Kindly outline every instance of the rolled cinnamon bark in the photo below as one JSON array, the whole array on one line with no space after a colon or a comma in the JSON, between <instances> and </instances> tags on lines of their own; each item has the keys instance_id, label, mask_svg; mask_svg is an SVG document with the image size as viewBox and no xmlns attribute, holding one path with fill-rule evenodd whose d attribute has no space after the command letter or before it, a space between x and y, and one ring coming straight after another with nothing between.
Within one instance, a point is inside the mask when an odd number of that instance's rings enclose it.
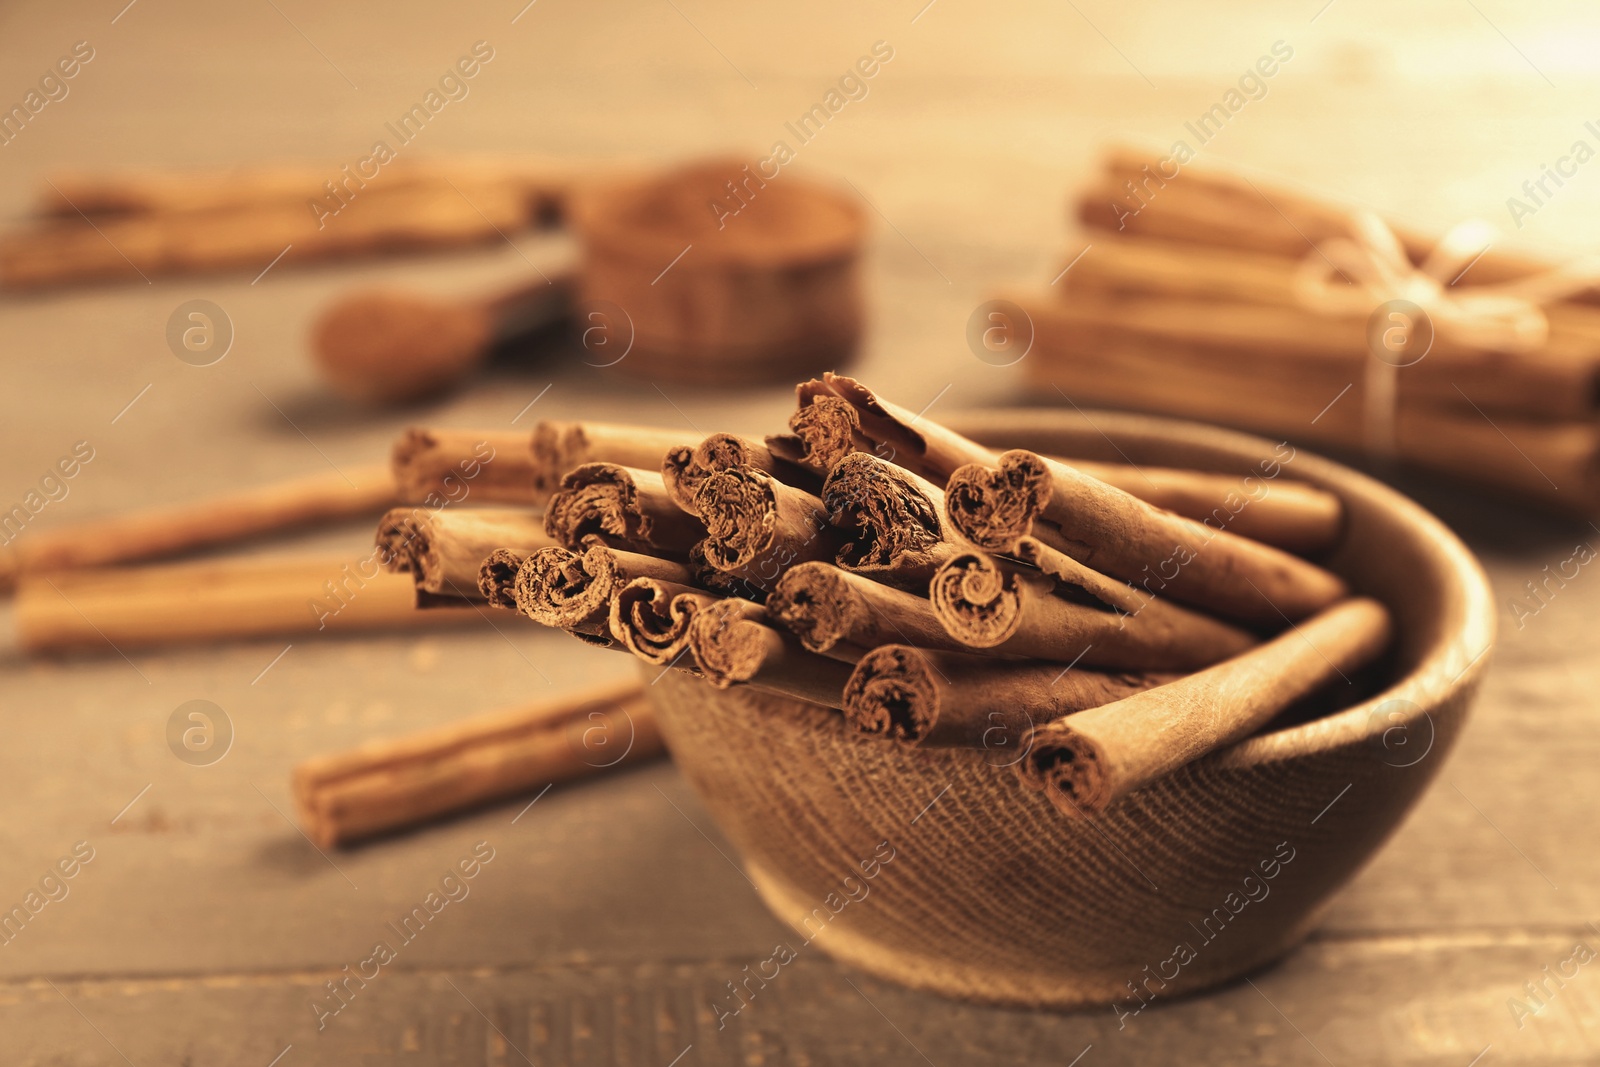
<instances>
[{"instance_id":1,"label":"rolled cinnamon bark","mask_svg":"<svg viewBox=\"0 0 1600 1067\"><path fill-rule=\"evenodd\" d=\"M394 444L390 460L400 503L438 507L470 500L475 504L499 503L528 505L536 503L532 488L533 471L528 434L411 427Z\"/></svg>"},{"instance_id":2,"label":"rolled cinnamon bark","mask_svg":"<svg viewBox=\"0 0 1600 1067\"><path fill-rule=\"evenodd\" d=\"M922 588L939 566L957 551L945 515L944 492L905 468L866 452L854 452L837 463L824 486L823 501L828 510L829 522L842 530L854 529L855 539L843 546L835 558L839 566L903 588Z\"/></svg>"},{"instance_id":3,"label":"rolled cinnamon bark","mask_svg":"<svg viewBox=\"0 0 1600 1067\"><path fill-rule=\"evenodd\" d=\"M684 585L693 585L689 570L680 563L594 544L580 554L561 547L539 549L528 556L517 575L512 588L518 610L543 625L610 640L608 621L611 600L622 587L636 577L649 577Z\"/></svg>"},{"instance_id":4,"label":"rolled cinnamon bark","mask_svg":"<svg viewBox=\"0 0 1600 1067\"><path fill-rule=\"evenodd\" d=\"M782 576L766 605L771 619L796 635L806 649L823 654L840 644L865 649L896 642L912 644L922 648L961 649L961 643L948 635L928 599L844 570L825 562L805 562L789 568Z\"/></svg>"},{"instance_id":5,"label":"rolled cinnamon bark","mask_svg":"<svg viewBox=\"0 0 1600 1067\"><path fill-rule=\"evenodd\" d=\"M17 588L14 612L18 644L29 653L126 650L191 644L209 645L274 636L317 635L325 631L349 633L412 630L483 621L481 612L468 606L418 612L414 584L405 577L384 572L374 559L323 558L225 559L204 562L86 570L22 575Z\"/></svg>"},{"instance_id":6,"label":"rolled cinnamon bark","mask_svg":"<svg viewBox=\"0 0 1600 1067\"><path fill-rule=\"evenodd\" d=\"M484 560L498 548L508 548L524 556L539 548L551 546L552 542L544 530L542 517L529 509L445 508L426 511L415 508L397 508L384 515L376 539L388 570L411 573L419 592L471 600L480 599L479 576Z\"/></svg>"},{"instance_id":7,"label":"rolled cinnamon bark","mask_svg":"<svg viewBox=\"0 0 1600 1067\"><path fill-rule=\"evenodd\" d=\"M1047 663L993 659L959 653L931 651L900 645L883 645L866 654L850 676L843 693L846 721L864 734L894 739L912 745L997 748L1017 745L1028 729L1072 712L1110 703L1177 677L1163 674L1110 674Z\"/></svg>"},{"instance_id":8,"label":"rolled cinnamon bark","mask_svg":"<svg viewBox=\"0 0 1600 1067\"><path fill-rule=\"evenodd\" d=\"M545 500L561 487L563 477L574 468L588 463L606 463L658 472L666 452L681 446L694 447L699 440L696 434L658 428L588 421L580 422L546 420L535 425L531 442L531 461L533 465L533 491L537 500Z\"/></svg>"},{"instance_id":9,"label":"rolled cinnamon bark","mask_svg":"<svg viewBox=\"0 0 1600 1067\"><path fill-rule=\"evenodd\" d=\"M929 597L938 619L950 636L969 648L1093 667L1151 670L1188 670L1206 666L1242 652L1256 643L1249 633L1213 618L1153 598L1135 612L1125 612L1113 604L1083 594L1082 586L1063 583L1060 587L1049 575L977 552L963 552L948 559L931 580Z\"/></svg>"},{"instance_id":10,"label":"rolled cinnamon bark","mask_svg":"<svg viewBox=\"0 0 1600 1067\"><path fill-rule=\"evenodd\" d=\"M690 547L706 535L703 525L673 504L659 472L602 462L580 464L561 478L561 487L549 500L545 514L545 530L556 543L577 551L591 538L620 549L686 558Z\"/></svg>"},{"instance_id":11,"label":"rolled cinnamon bark","mask_svg":"<svg viewBox=\"0 0 1600 1067\"><path fill-rule=\"evenodd\" d=\"M62 527L14 533L10 526L0 526L0 537L11 536L12 542L0 547L0 590L9 589L21 574L85 568L156 559L195 549L239 541L258 535L322 523L370 516L395 501L395 484L388 471L380 466L363 466L280 482L180 504L142 510Z\"/></svg>"},{"instance_id":12,"label":"rolled cinnamon bark","mask_svg":"<svg viewBox=\"0 0 1600 1067\"><path fill-rule=\"evenodd\" d=\"M355 749L305 760L294 769L291 786L298 818L308 837L326 849L559 783L594 776L657 757L664 751L653 710L638 681L589 689L525 707L487 714L409 735L367 743Z\"/></svg>"},{"instance_id":13,"label":"rolled cinnamon bark","mask_svg":"<svg viewBox=\"0 0 1600 1067\"><path fill-rule=\"evenodd\" d=\"M1045 793L1060 810L1073 817L1102 812L1123 797L1203 755L1250 735L1299 699L1363 666L1382 652L1392 632L1388 614L1381 604L1365 597L1336 604L1291 630L1241 655L1147 693L1041 725L1029 734L1026 758L1014 766L1023 783Z\"/></svg>"},{"instance_id":14,"label":"rolled cinnamon bark","mask_svg":"<svg viewBox=\"0 0 1600 1067\"><path fill-rule=\"evenodd\" d=\"M641 576L630 581L613 597L609 611L609 625L612 636L636 656L657 666L675 665L689 647L690 624L697 613L717 602L718 598L693 587Z\"/></svg>"},{"instance_id":15,"label":"rolled cinnamon bark","mask_svg":"<svg viewBox=\"0 0 1600 1067\"><path fill-rule=\"evenodd\" d=\"M842 690L851 672L851 664L807 651L793 635L767 625L766 609L747 601L723 599L698 612L690 625L689 646L707 681L719 689L742 683L834 708L840 707Z\"/></svg>"},{"instance_id":16,"label":"rolled cinnamon bark","mask_svg":"<svg viewBox=\"0 0 1600 1067\"><path fill-rule=\"evenodd\" d=\"M1161 594L1249 624L1274 626L1304 617L1347 595L1347 586L1337 576L1285 552L1160 510L1061 463L1016 449L1001 455L998 469L974 465L959 469L951 478L946 505L952 523L965 538L990 551L1010 552L1021 538L1034 534L1047 542L1059 537L1058 548L1094 569ZM1040 518L1057 527L1059 534L1035 524Z\"/></svg>"},{"instance_id":17,"label":"rolled cinnamon bark","mask_svg":"<svg viewBox=\"0 0 1600 1067\"><path fill-rule=\"evenodd\" d=\"M698 515L697 497L700 487L709 476L720 471L742 467L755 468L766 472L786 483L813 493L820 491L821 479L805 468L779 458L767 445L727 433L715 433L695 446L680 445L669 450L661 463L661 473L669 494L678 506L691 514Z\"/></svg>"},{"instance_id":18,"label":"rolled cinnamon bark","mask_svg":"<svg viewBox=\"0 0 1600 1067\"><path fill-rule=\"evenodd\" d=\"M517 608L514 587L517 574L529 554L505 548L499 548L490 553L480 565L477 581L479 593L491 607L513 610Z\"/></svg>"},{"instance_id":19,"label":"rolled cinnamon bark","mask_svg":"<svg viewBox=\"0 0 1600 1067\"><path fill-rule=\"evenodd\" d=\"M700 547L710 565L770 591L785 567L796 561L830 559L839 548L840 538L830 525L821 501L810 494L787 485L768 473L753 467L739 467L718 471L703 480L696 498L696 509L708 534Z\"/></svg>"},{"instance_id":20,"label":"rolled cinnamon bark","mask_svg":"<svg viewBox=\"0 0 1600 1067\"><path fill-rule=\"evenodd\" d=\"M797 387L801 409L790 419L795 436L770 439L769 443L787 458L829 471L851 451L867 451L914 471L942 486L958 467L968 464L996 465L999 453L939 424L883 400L853 378L831 373ZM1342 506L1334 494L1287 479L1274 483L1269 493L1259 494L1240 477L1206 472L1071 459L1063 462L1160 508L1213 525L1224 525L1243 536L1298 552L1318 552L1333 546L1342 531Z\"/></svg>"}]
</instances>

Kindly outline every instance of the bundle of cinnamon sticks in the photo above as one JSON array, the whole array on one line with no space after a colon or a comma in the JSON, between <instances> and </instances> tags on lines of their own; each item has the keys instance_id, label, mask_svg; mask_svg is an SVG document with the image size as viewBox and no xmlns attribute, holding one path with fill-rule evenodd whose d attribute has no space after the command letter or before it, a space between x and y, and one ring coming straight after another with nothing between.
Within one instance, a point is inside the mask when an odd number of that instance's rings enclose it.
<instances>
[{"instance_id":1,"label":"bundle of cinnamon sticks","mask_svg":"<svg viewBox=\"0 0 1600 1067\"><path fill-rule=\"evenodd\" d=\"M1387 611L1311 560L1339 542L1344 518L1338 498L1265 465L1253 476L1133 467L990 449L892 403L851 378L831 373L800 385L788 432L759 439L590 423L542 423L525 454L528 495L520 508L458 511L390 556L441 602L473 601L520 613L596 647L629 653L658 668L688 671L714 687L748 686L834 708L862 736L898 744L986 748L1069 815L1092 814L1186 762L1249 735L1311 695L1345 684L1382 654L1391 633ZM396 544L403 517L392 512L378 531L379 544ZM446 466L449 448L415 451Z\"/></svg>"},{"instance_id":2,"label":"bundle of cinnamon sticks","mask_svg":"<svg viewBox=\"0 0 1600 1067\"><path fill-rule=\"evenodd\" d=\"M1101 174L1072 203L1088 245L1047 294L1016 298L1032 327L1029 374L1049 395L1200 419L1390 458L1511 492L1573 514L1593 515L1600 497L1600 292L1561 259L1508 252L1485 230L1464 225L1442 236L1209 161L1183 161L1125 148L1111 151Z\"/></svg>"}]
</instances>

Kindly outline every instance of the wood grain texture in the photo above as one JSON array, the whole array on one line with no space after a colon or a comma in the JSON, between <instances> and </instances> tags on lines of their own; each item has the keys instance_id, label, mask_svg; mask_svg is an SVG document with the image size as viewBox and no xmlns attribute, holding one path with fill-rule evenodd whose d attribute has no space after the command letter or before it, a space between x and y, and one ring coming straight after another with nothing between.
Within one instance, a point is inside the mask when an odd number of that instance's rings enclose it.
<instances>
[{"instance_id":1,"label":"wood grain texture","mask_svg":"<svg viewBox=\"0 0 1600 1067\"><path fill-rule=\"evenodd\" d=\"M785 12L711 0L633 8L538 3L511 26L518 5L393 3L381 15L282 2L283 14L181 1L95 14L30 0L7 10L0 46L12 104L72 42L89 37L99 56L0 153L0 209L20 217L47 170L355 158L480 35L498 55L407 152L501 151L666 161L697 151L764 150L880 38L897 53L792 164L851 181L874 208L863 268L870 318L856 373L916 411L1061 398L1050 385L974 358L964 336L972 313L999 290L1047 284L1092 240L1067 225L1067 195L1091 173L1098 144L1130 132L1166 147L1279 38L1296 57L1203 149L1443 228L1472 214L1509 222L1505 199L1585 132L1597 83L1580 43L1596 30L1585 8L1340 0L1324 12L1244 0L1227 11L1116 4L932 5L826 2ZM124 1063L42 979L49 977L136 1063L266 1063L361 1062L520 1064L443 979L447 976L540 1063L599 1060L592 1044L522 1044L515 1019L571 1018L565 1033L604 1035L596 1006L636 989L717 989L787 935L716 849L731 850L673 770L663 765L547 795L512 826L523 800L350 856L355 892L285 823L288 769L313 754L523 701L629 667L535 629L299 641L261 678L285 640L132 655L53 663L1 660L0 901L14 901L77 839L106 845L61 903L0 953L7 1057L24 1065ZM1564 1064L1594 1061L1597 1012L1590 971L1519 1032L1504 1002L1585 934L1600 876L1592 829L1600 744L1600 661L1592 653L1600 584L1589 566L1539 604L1524 588L1600 537L1585 525L1527 516L1480 492L1404 473L1391 477L1457 530L1486 563L1501 614L1502 640L1472 723L1413 816L1333 901L1309 943L1247 984L1151 1008L1119 1033L1114 1016L986 1010L906 991L807 955L737 1025L739 1054L772 1062L927 1064L895 1028L939 1066L1000 1062L1098 1063L1470 1064ZM13 504L81 438L98 456L30 525L46 527L299 475L327 460L345 470L381 458L406 423L527 431L541 417L679 426L691 442L720 427L759 437L789 417L793 391L704 392L609 376L604 354L575 347L550 364L501 366L427 414L351 418L321 395L305 339L319 309L346 287L382 285L459 295L561 260L571 249L521 235L471 254L357 263L337 273L254 264L233 280L118 285L0 302L0 324L14 354L0 369L0 492ZM469 898L318 1041L298 973L320 982L370 949L369 916L397 912L478 839L506 843ZM240 343L214 368L175 361L160 334L175 306L199 295L217 301L235 321ZM239 728L235 749L209 769L180 764L163 741L172 709L195 697L219 702ZM1586 251L1600 244L1587 167L1515 235ZM320 552L362 551L372 531L361 526L314 541ZM1114 431L1096 458L1144 460ZM685 1046L662 1041L634 1061L664 1066ZM683 1057L729 1061L723 1033Z\"/></svg>"}]
</instances>

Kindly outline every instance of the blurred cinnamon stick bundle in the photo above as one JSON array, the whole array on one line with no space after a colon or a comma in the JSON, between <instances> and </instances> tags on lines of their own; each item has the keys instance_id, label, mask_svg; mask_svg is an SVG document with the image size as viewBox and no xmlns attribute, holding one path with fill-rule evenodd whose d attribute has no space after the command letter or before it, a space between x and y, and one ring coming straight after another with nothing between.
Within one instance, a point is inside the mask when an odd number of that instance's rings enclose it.
<instances>
[{"instance_id":1,"label":"blurred cinnamon stick bundle","mask_svg":"<svg viewBox=\"0 0 1600 1067\"><path fill-rule=\"evenodd\" d=\"M1570 513L1592 515L1600 506L1600 293L1556 259L1508 252L1464 227L1440 237L1206 161L1184 164L1119 148L1073 204L1091 246L1061 277L1054 293L1016 300L1033 326L1029 371L1036 382L1078 400L1211 421L1306 442L1357 450L1495 487Z\"/></svg>"}]
</instances>

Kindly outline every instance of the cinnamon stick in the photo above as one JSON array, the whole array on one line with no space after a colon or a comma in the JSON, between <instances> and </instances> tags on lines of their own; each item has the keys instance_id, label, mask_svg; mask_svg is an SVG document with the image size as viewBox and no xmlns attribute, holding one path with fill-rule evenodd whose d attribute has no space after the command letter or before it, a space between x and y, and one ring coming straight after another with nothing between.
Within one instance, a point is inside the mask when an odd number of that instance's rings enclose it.
<instances>
[{"instance_id":1,"label":"cinnamon stick","mask_svg":"<svg viewBox=\"0 0 1600 1067\"><path fill-rule=\"evenodd\" d=\"M333 632L391 631L482 621L482 614L470 606L418 612L413 584L407 577L384 572L375 561L319 557L308 559L228 560L132 568L25 574L19 583L15 603L15 623L20 646L32 653L121 650Z\"/></svg>"},{"instance_id":2,"label":"cinnamon stick","mask_svg":"<svg viewBox=\"0 0 1600 1067\"><path fill-rule=\"evenodd\" d=\"M43 222L0 239L0 285L10 288L30 288L90 281L136 281L164 274L210 271L262 271L281 256L283 266L385 252L444 248L503 240L505 233L528 227L535 211L524 192L508 184L482 183L454 188L370 188L342 208L336 221L318 218L305 204L276 202L207 211L143 213L105 217L91 226L79 216Z\"/></svg>"},{"instance_id":3,"label":"cinnamon stick","mask_svg":"<svg viewBox=\"0 0 1600 1067\"><path fill-rule=\"evenodd\" d=\"M770 591L783 569L796 561L828 559L837 551L841 540L829 524L821 501L807 492L789 486L763 470L752 467L737 467L714 472L702 481L696 499L696 509L708 533L701 547L708 564Z\"/></svg>"},{"instance_id":4,"label":"cinnamon stick","mask_svg":"<svg viewBox=\"0 0 1600 1067\"><path fill-rule=\"evenodd\" d=\"M675 665L689 648L690 626L696 614L717 602L718 598L693 587L648 577L639 577L628 582L612 597L609 613L609 626L612 636L634 655L657 666Z\"/></svg>"},{"instance_id":5,"label":"cinnamon stick","mask_svg":"<svg viewBox=\"0 0 1600 1067\"><path fill-rule=\"evenodd\" d=\"M381 520L376 540L390 571L411 573L419 593L478 600L480 570L486 558L498 548L508 548L524 556L552 542L544 530L542 517L528 509L446 508L428 511L412 508L393 509Z\"/></svg>"},{"instance_id":6,"label":"cinnamon stick","mask_svg":"<svg viewBox=\"0 0 1600 1067\"><path fill-rule=\"evenodd\" d=\"M973 463L994 466L999 453L952 430L882 399L853 378L831 373L796 387L801 407L791 419L794 436L769 439L769 443L787 458L828 472L852 451L868 451L943 485L958 467ZM1342 530L1342 506L1334 494L1286 479L1264 494L1238 477L1211 473L1073 459L1061 461L1156 506L1196 520L1216 524L1226 517L1236 533L1290 550L1313 553L1333 546Z\"/></svg>"},{"instance_id":7,"label":"cinnamon stick","mask_svg":"<svg viewBox=\"0 0 1600 1067\"><path fill-rule=\"evenodd\" d=\"M688 549L706 534L703 525L673 504L658 471L627 467L614 463L596 462L579 465L562 476L560 489L549 499L545 515L545 530L557 544L578 550L592 538L616 548L686 558Z\"/></svg>"},{"instance_id":8,"label":"cinnamon stick","mask_svg":"<svg viewBox=\"0 0 1600 1067\"><path fill-rule=\"evenodd\" d=\"M174 505L161 506L40 531L0 526L10 542L0 547L0 590L10 589L22 574L144 561L309 525L370 516L395 501L395 486L387 470L380 466L364 466L308 476Z\"/></svg>"},{"instance_id":9,"label":"cinnamon stick","mask_svg":"<svg viewBox=\"0 0 1600 1067\"><path fill-rule=\"evenodd\" d=\"M853 532L855 539L845 544L835 557L838 566L905 588L921 588L940 565L956 551L945 515L945 494L937 487L906 469L866 452L854 452L838 461L824 486L823 499L832 525Z\"/></svg>"},{"instance_id":10,"label":"cinnamon stick","mask_svg":"<svg viewBox=\"0 0 1600 1067\"><path fill-rule=\"evenodd\" d=\"M796 635L808 650L822 654L840 645L865 649L888 643L901 642L927 648L961 649L961 644L947 634L928 599L822 562L804 562L785 570L766 605L771 619Z\"/></svg>"},{"instance_id":11,"label":"cinnamon stick","mask_svg":"<svg viewBox=\"0 0 1600 1067\"><path fill-rule=\"evenodd\" d=\"M765 608L746 601L725 598L699 611L689 626L689 647L708 682L720 689L741 683L829 707L840 708L843 687L852 670L848 663L807 651L790 633L768 626Z\"/></svg>"},{"instance_id":12,"label":"cinnamon stick","mask_svg":"<svg viewBox=\"0 0 1600 1067\"><path fill-rule=\"evenodd\" d=\"M698 515L697 497L700 487L709 476L720 471L743 467L759 469L789 484L813 493L820 490L822 480L800 466L778 458L767 445L727 433L715 433L695 446L679 445L668 450L661 464L661 472L669 494L677 505L688 513Z\"/></svg>"},{"instance_id":13,"label":"cinnamon stick","mask_svg":"<svg viewBox=\"0 0 1600 1067\"><path fill-rule=\"evenodd\" d=\"M1027 786L1044 792L1061 811L1075 817L1103 812L1118 800L1197 758L1250 735L1299 699L1361 667L1379 654L1390 639L1391 625L1387 611L1373 599L1358 598L1332 606L1288 632L1234 658L1157 689L1041 725L1028 735L1027 756L1014 767Z\"/></svg>"},{"instance_id":14,"label":"cinnamon stick","mask_svg":"<svg viewBox=\"0 0 1600 1067\"><path fill-rule=\"evenodd\" d=\"M1244 651L1256 642L1248 633L1215 619L1154 598L1132 613L1088 593L1081 584L1059 584L1040 571L1009 563L980 552L964 552L950 558L931 579L929 597L938 619L950 636L973 649L1095 667L1150 670L1184 670L1203 667Z\"/></svg>"},{"instance_id":15,"label":"cinnamon stick","mask_svg":"<svg viewBox=\"0 0 1600 1067\"><path fill-rule=\"evenodd\" d=\"M477 580L478 592L491 607L516 610L515 583L516 577L529 553L503 548L498 548L485 557L479 569Z\"/></svg>"},{"instance_id":16,"label":"cinnamon stick","mask_svg":"<svg viewBox=\"0 0 1600 1067\"><path fill-rule=\"evenodd\" d=\"M950 520L965 538L990 551L1006 552L1035 530L1035 520L1042 519L1059 529L1059 535L1043 527L1036 532L1044 541L1059 536L1058 548L1098 571L1241 622L1273 626L1301 618L1345 596L1348 588L1336 575L1277 549L1162 511L1062 464L1021 449L1002 454L998 469L974 465L960 469L951 478L947 501Z\"/></svg>"},{"instance_id":17,"label":"cinnamon stick","mask_svg":"<svg viewBox=\"0 0 1600 1067\"><path fill-rule=\"evenodd\" d=\"M639 577L649 577L684 585L693 585L690 571L680 563L594 544L580 553L558 547L539 549L527 556L514 581L513 594L518 610L543 625L606 639L610 638L608 622L611 600L629 581Z\"/></svg>"},{"instance_id":18,"label":"cinnamon stick","mask_svg":"<svg viewBox=\"0 0 1600 1067\"><path fill-rule=\"evenodd\" d=\"M993 659L959 653L931 651L900 645L883 645L866 654L851 675L843 691L846 721L864 734L933 747L997 747L1017 745L1027 729L1075 711L1112 702L1172 679L1172 674L1110 674L1047 663Z\"/></svg>"},{"instance_id":19,"label":"cinnamon stick","mask_svg":"<svg viewBox=\"0 0 1600 1067\"><path fill-rule=\"evenodd\" d=\"M531 461L533 465L533 487L536 500L544 501L559 489L564 475L580 465L600 462L658 472L666 452L681 446L695 447L699 436L674 430L590 421L581 422L546 420L535 425L531 443Z\"/></svg>"},{"instance_id":20,"label":"cinnamon stick","mask_svg":"<svg viewBox=\"0 0 1600 1067\"><path fill-rule=\"evenodd\" d=\"M528 434L411 427L396 441L391 454L393 477L401 503L439 507L471 500L475 504L497 503L531 505L537 502L531 488L533 471Z\"/></svg>"},{"instance_id":21,"label":"cinnamon stick","mask_svg":"<svg viewBox=\"0 0 1600 1067\"><path fill-rule=\"evenodd\" d=\"M331 848L540 789L551 784L595 776L655 758L664 751L653 709L638 681L593 688L522 707L482 715L400 737L370 742L352 750L310 758L294 768L291 786L300 826L319 847Z\"/></svg>"},{"instance_id":22,"label":"cinnamon stick","mask_svg":"<svg viewBox=\"0 0 1600 1067\"><path fill-rule=\"evenodd\" d=\"M1222 423L1259 433L1289 435L1296 440L1383 454L1383 446L1371 436L1362 377L1329 388L1292 374L1260 375L1242 372L1222 358L1201 358L1179 346L1157 345L1122 334L1098 343L1069 331L1050 330L1041 319L1036 332L1032 376L1041 385L1049 383L1081 401L1132 407L1175 416ZM1572 515L1591 516L1600 505L1600 427L1591 420L1556 421L1499 414L1491 416L1471 408L1436 405L1401 394L1393 423L1395 457L1426 469L1492 486ZM1285 443L1279 450L1294 455Z\"/></svg>"}]
</instances>

